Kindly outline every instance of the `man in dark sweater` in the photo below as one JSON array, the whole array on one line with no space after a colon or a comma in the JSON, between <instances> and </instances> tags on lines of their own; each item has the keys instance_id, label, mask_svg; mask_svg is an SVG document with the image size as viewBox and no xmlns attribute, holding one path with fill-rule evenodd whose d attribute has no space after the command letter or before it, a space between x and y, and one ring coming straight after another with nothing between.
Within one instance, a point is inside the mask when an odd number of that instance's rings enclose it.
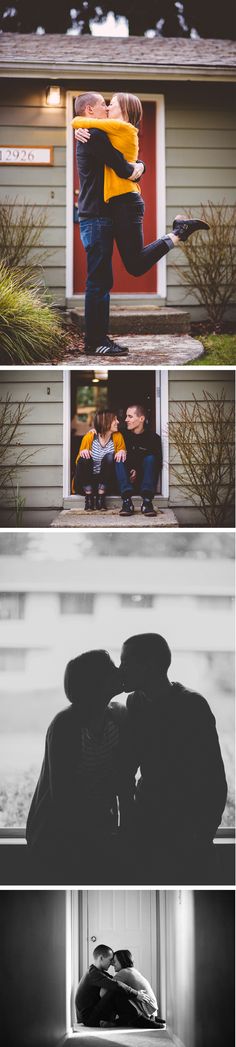
<instances>
[{"instance_id":1,"label":"man in dark sweater","mask_svg":"<svg viewBox=\"0 0 236 1047\"><path fill-rule=\"evenodd\" d=\"M111 167L119 177L135 181L139 179L144 169L144 164L140 162L133 164L127 162L120 151L114 148L105 132L97 128L90 128L88 141L84 144L77 140L77 161L80 183L80 189L78 205L81 239L87 255L87 277L85 299L85 353L89 355L104 356L119 356L128 354L128 347L121 347L108 338L110 293L113 283L112 263L113 243L113 222L109 212L109 205L104 202L104 165ZM89 92L78 97L75 103L75 112L77 116L85 116L103 119L107 114L106 102L101 94Z\"/></svg>"},{"instance_id":2,"label":"man in dark sweater","mask_svg":"<svg viewBox=\"0 0 236 1047\"><path fill-rule=\"evenodd\" d=\"M113 960L113 950L107 946L102 944L95 947L93 954L93 962L80 980L75 999L77 1019L87 1026L99 1026L101 1021L114 1021L115 1027L117 1025L153 1028L153 1022L137 1012L131 1001L137 1002L149 998L142 989L138 991L125 983L114 980L112 976L108 974L108 970Z\"/></svg>"},{"instance_id":3,"label":"man in dark sweater","mask_svg":"<svg viewBox=\"0 0 236 1047\"><path fill-rule=\"evenodd\" d=\"M139 883L157 882L150 878L155 872L163 876L158 882L177 883L193 883L193 876L205 875L194 882L206 882L205 873L210 877L214 863L213 840L222 817L227 797L227 785L214 714L202 695L168 679L168 670L171 663L171 652L166 640L157 633L131 636L123 645L120 666L124 691L134 688L127 700L127 731L129 735L133 766L140 769L140 776L136 789L133 827L136 838L133 849L134 862L138 858Z\"/></svg>"},{"instance_id":4,"label":"man in dark sweater","mask_svg":"<svg viewBox=\"0 0 236 1047\"><path fill-rule=\"evenodd\" d=\"M131 497L132 493L141 493L142 499L141 512L146 516L156 516L152 501L156 490L158 478L162 467L162 449L160 436L145 426L146 417L145 409L141 404L128 407L126 414L126 422L125 441L127 453L126 462L119 463L120 471L120 482L123 504L120 515L129 516L135 512Z\"/></svg>"}]
</instances>

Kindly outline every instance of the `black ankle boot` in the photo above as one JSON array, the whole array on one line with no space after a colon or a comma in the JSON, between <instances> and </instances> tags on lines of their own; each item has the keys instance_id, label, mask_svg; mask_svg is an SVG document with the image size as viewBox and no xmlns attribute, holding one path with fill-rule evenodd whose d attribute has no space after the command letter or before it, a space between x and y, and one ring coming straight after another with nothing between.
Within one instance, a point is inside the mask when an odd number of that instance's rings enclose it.
<instances>
[{"instance_id":1,"label":"black ankle boot","mask_svg":"<svg viewBox=\"0 0 236 1047\"><path fill-rule=\"evenodd\" d=\"M130 516L134 514L134 507L132 501L132 499L128 496L124 498L123 499L123 504L120 513L121 516Z\"/></svg>"},{"instance_id":2,"label":"black ankle boot","mask_svg":"<svg viewBox=\"0 0 236 1047\"><path fill-rule=\"evenodd\" d=\"M184 216L177 215L173 222L173 231L179 238L181 242L186 242L190 235L199 230L203 229L207 230L211 227L205 221L199 220L185 219Z\"/></svg>"},{"instance_id":3,"label":"black ankle boot","mask_svg":"<svg viewBox=\"0 0 236 1047\"><path fill-rule=\"evenodd\" d=\"M107 510L106 501L105 492L100 493L98 492L96 496L96 509L99 510L105 511Z\"/></svg>"},{"instance_id":4,"label":"black ankle boot","mask_svg":"<svg viewBox=\"0 0 236 1047\"><path fill-rule=\"evenodd\" d=\"M94 509L94 497L92 493L86 493L85 496L85 505L84 507L85 511L93 511Z\"/></svg>"},{"instance_id":5,"label":"black ankle boot","mask_svg":"<svg viewBox=\"0 0 236 1047\"><path fill-rule=\"evenodd\" d=\"M144 515L149 516L156 516L156 512L153 505L152 500L151 498L147 497L144 496L142 505L141 507L141 511Z\"/></svg>"}]
</instances>

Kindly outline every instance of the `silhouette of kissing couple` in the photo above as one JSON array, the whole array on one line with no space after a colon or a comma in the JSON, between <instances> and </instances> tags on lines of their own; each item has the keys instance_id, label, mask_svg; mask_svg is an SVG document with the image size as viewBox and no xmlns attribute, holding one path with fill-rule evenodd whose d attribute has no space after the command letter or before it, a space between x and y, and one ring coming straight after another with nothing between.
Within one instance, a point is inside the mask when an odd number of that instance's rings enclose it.
<instances>
[{"instance_id":1,"label":"silhouette of kissing couple","mask_svg":"<svg viewBox=\"0 0 236 1047\"><path fill-rule=\"evenodd\" d=\"M227 796L227 786L215 720L207 701L199 694L169 680L168 675L172 652L162 635L146 633L131 637L123 644L119 669L105 650L90 650L71 660L65 669L64 688L70 707L57 714L48 728L43 765L30 808L27 824L28 850L38 881L59 883L70 882L133 884L192 882L188 877L194 866L195 875L213 876L213 838L220 823ZM116 697L123 692L128 694L125 704Z\"/></svg>"}]
</instances>

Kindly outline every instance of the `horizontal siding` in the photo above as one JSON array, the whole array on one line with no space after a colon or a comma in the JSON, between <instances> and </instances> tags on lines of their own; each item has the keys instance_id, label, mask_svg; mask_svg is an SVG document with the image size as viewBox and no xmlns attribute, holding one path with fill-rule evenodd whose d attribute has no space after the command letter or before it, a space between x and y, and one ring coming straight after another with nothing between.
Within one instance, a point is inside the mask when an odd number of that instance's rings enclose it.
<instances>
[{"instance_id":1,"label":"horizontal siding","mask_svg":"<svg viewBox=\"0 0 236 1047\"><path fill-rule=\"evenodd\" d=\"M186 92L186 84L166 87L165 109L166 113L166 182L167 228L171 228L175 213L186 208L193 209L194 215L209 200L216 204L224 200L230 209L235 204L235 189L236 151L234 90L231 85L199 85L188 84ZM167 301L170 306L182 306L189 309L193 320L204 319L206 314L204 308L199 305L191 292L186 295L185 287L181 280L181 268L184 263L184 254L176 251L175 258L170 253L167 263ZM228 318L234 315L233 307L228 307ZM180 271L176 273L175 262Z\"/></svg>"},{"instance_id":2,"label":"horizontal siding","mask_svg":"<svg viewBox=\"0 0 236 1047\"><path fill-rule=\"evenodd\" d=\"M235 394L235 386L234 375L228 371L212 371L208 374L204 372L200 378L199 372L194 379L190 373L186 377L186 372L175 370L177 371L169 371L169 417L178 418L181 404L186 403L190 414L193 409L193 393L200 404L204 402L204 390L216 398L224 388L225 396L225 411L226 415L231 409ZM191 505L191 499L181 487L178 482L178 477L173 472L173 462L175 462L178 472L182 471L173 443L169 447L170 467L169 481L170 487L170 506L175 510L180 526L204 526L204 519L200 511ZM233 510L228 517L227 525L232 527L234 523Z\"/></svg>"},{"instance_id":3,"label":"horizontal siding","mask_svg":"<svg viewBox=\"0 0 236 1047\"><path fill-rule=\"evenodd\" d=\"M64 305L65 297L66 269L65 249L66 237L66 123L65 92L61 107L51 109L46 105L45 86L16 82L6 83L1 93L0 116L0 141L6 145L23 145L54 146L54 164L45 168L38 166L16 168L9 166L1 167L0 175L1 179L0 200L5 199L6 195L13 201L16 197L19 210L23 201L47 210L47 227L42 236L42 242L49 250L46 267L44 262L45 278L56 302Z\"/></svg>"},{"instance_id":4,"label":"horizontal siding","mask_svg":"<svg viewBox=\"0 0 236 1047\"><path fill-rule=\"evenodd\" d=\"M11 395L11 402L13 406L23 401L28 395L29 401L26 407L27 415L15 435L15 443L8 455L7 461L17 453L17 444L19 442L27 458L19 467L18 476L21 497L25 499L24 516L23 520L26 526L36 526L36 519L26 514L37 511L38 526L48 526L53 518L53 510L62 507L63 479L63 376L61 371L45 369L36 371L26 370L22 376L22 371L15 372L3 371L0 377L0 399L4 401L7 395ZM7 490L1 501L0 514L1 525L11 525L12 518L8 506L9 495Z\"/></svg>"}]
</instances>

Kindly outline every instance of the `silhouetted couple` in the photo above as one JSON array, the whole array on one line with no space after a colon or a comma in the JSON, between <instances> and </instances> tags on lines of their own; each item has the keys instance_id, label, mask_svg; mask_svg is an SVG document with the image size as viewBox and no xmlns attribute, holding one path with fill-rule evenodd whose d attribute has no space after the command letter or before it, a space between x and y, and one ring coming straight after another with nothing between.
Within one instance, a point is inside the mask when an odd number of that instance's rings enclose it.
<instances>
[{"instance_id":1,"label":"silhouetted couple","mask_svg":"<svg viewBox=\"0 0 236 1047\"><path fill-rule=\"evenodd\" d=\"M65 673L64 689L71 706L55 716L47 731L45 755L40 776L31 805L27 825L27 839L36 870L47 879L51 868L54 883L73 882L91 884L127 883L136 884L190 882L190 871L201 877L206 873L213 856L212 843L225 806L227 787L214 716L203 696L167 679L172 654L165 639L156 633L130 637L122 647L120 667L116 668L106 650L93 650L82 654L68 663ZM110 700L124 691L128 693L126 706Z\"/></svg>"},{"instance_id":2,"label":"silhouetted couple","mask_svg":"<svg viewBox=\"0 0 236 1047\"><path fill-rule=\"evenodd\" d=\"M155 1029L165 1026L165 1022L157 1017L158 1006L155 995L148 980L135 968L130 950L122 949L115 952L108 946L102 944L95 947L93 954L93 962L80 980L75 999L77 1017L78 1021L87 1026L98 1027L112 1024L116 1028L120 1026ZM114 967L114 976L108 973L110 967Z\"/></svg>"}]
</instances>

